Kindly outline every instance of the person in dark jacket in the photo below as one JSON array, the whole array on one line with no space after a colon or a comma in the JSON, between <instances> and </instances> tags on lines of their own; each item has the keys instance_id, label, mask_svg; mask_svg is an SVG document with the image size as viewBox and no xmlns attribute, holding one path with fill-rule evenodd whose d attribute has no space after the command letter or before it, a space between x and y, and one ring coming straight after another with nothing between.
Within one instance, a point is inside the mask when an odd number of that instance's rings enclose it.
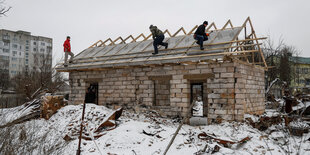
<instances>
[{"instance_id":1,"label":"person in dark jacket","mask_svg":"<svg viewBox=\"0 0 310 155\"><path fill-rule=\"evenodd\" d=\"M169 48L168 47L168 43L163 42L163 41L165 37L162 31L157 28L156 26L150 25L150 27L149 28L152 34L153 39L154 53L151 54L158 54L158 47L156 46L160 45L165 46L165 49Z\"/></svg>"},{"instance_id":2,"label":"person in dark jacket","mask_svg":"<svg viewBox=\"0 0 310 155\"><path fill-rule=\"evenodd\" d=\"M68 55L70 55L69 63L71 63L74 56L75 55L71 52L70 37L71 36L67 36L67 38L64 43L63 46L64 46L65 58L64 63L66 67L67 63Z\"/></svg>"},{"instance_id":3,"label":"person in dark jacket","mask_svg":"<svg viewBox=\"0 0 310 155\"><path fill-rule=\"evenodd\" d=\"M198 41L196 43L200 45L200 49L203 50L204 50L203 44L203 40L204 41L208 40L208 37L205 31L206 26L208 25L208 21L204 21L203 24L198 27L194 34L194 39Z\"/></svg>"},{"instance_id":4,"label":"person in dark jacket","mask_svg":"<svg viewBox=\"0 0 310 155\"><path fill-rule=\"evenodd\" d=\"M93 91L92 87L90 87L86 90L85 99L85 103L95 103L95 100L96 96L94 90Z\"/></svg>"}]
</instances>

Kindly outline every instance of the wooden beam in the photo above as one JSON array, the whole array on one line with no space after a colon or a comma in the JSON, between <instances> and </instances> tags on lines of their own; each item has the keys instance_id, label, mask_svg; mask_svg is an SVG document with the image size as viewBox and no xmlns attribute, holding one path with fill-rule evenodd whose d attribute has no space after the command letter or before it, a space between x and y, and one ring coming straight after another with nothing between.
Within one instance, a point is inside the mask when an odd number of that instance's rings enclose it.
<instances>
[{"instance_id":1,"label":"wooden beam","mask_svg":"<svg viewBox=\"0 0 310 155\"><path fill-rule=\"evenodd\" d=\"M191 35L193 32L194 31L195 31L198 26L197 24L196 26L195 26L191 29L187 35Z\"/></svg>"},{"instance_id":2,"label":"wooden beam","mask_svg":"<svg viewBox=\"0 0 310 155\"><path fill-rule=\"evenodd\" d=\"M199 50L188 51L184 51L172 53L167 53L159 54L156 56L166 55L170 55L186 53L203 52L207 51L218 50L237 47L241 47L245 46L243 47L250 46L256 46L256 44L252 44L254 45L243 45L237 46L225 47L213 48L207 49L203 51ZM130 56L118 58L112 58L108 60L115 60L126 59L130 59L128 58L132 59L131 61L135 58L151 57L150 56L150 55L145 56L141 55L143 56L139 56L133 55L135 56ZM79 61L83 63L91 62L95 62L102 61L102 59L97 59L95 60L91 60ZM144 51L145 49L151 45L151 43L147 45L140 53L147 53L152 51ZM228 52L231 53L236 53L234 52ZM108 53L107 51L105 54ZM114 48L110 49L111 50Z\"/></svg>"},{"instance_id":3,"label":"wooden beam","mask_svg":"<svg viewBox=\"0 0 310 155\"><path fill-rule=\"evenodd\" d=\"M144 41L149 39L152 35L153 34L149 34L144 40Z\"/></svg>"},{"instance_id":4,"label":"wooden beam","mask_svg":"<svg viewBox=\"0 0 310 155\"><path fill-rule=\"evenodd\" d=\"M103 41L102 40L98 40L98 41L91 45L89 48L96 47L97 47L98 42L99 43L103 43Z\"/></svg>"},{"instance_id":5,"label":"wooden beam","mask_svg":"<svg viewBox=\"0 0 310 155\"><path fill-rule=\"evenodd\" d=\"M109 38L107 39L98 46L106 45L104 44L109 41L112 43L109 43L113 45L114 43L111 38Z\"/></svg>"},{"instance_id":6,"label":"wooden beam","mask_svg":"<svg viewBox=\"0 0 310 155\"><path fill-rule=\"evenodd\" d=\"M225 29L228 24L230 24L233 29L232 23L231 25L230 19L229 19L222 28L222 30Z\"/></svg>"},{"instance_id":7,"label":"wooden beam","mask_svg":"<svg viewBox=\"0 0 310 155\"><path fill-rule=\"evenodd\" d=\"M246 46L244 45L240 46L236 46L226 47L211 49L205 50L204 51L216 50L221 49L231 48L238 47ZM145 52L130 53L132 54L143 53L147 53L151 51L143 51ZM102 60L97 58L104 57L107 57L105 56L98 56L100 57L96 57L98 62L99 61ZM187 53L185 52L187 51L182 51L184 52L171 53L174 54ZM216 43L214 44L207 44L210 45L218 45L223 43ZM180 48L170 48L170 50L177 49L182 49ZM90 61L91 63L91 60L87 60L85 61L80 61L83 62L88 62ZM121 54L123 55L119 55L117 56L128 55L126 54ZM167 55L171 55L168 53L164 54ZM190 46L193 47L199 47L197 46ZM188 47L181 47L184 48L190 48ZM164 51L165 49L161 50L158 51ZM127 58L131 58L130 55L129 57L125 57ZM245 45L248 46L253 46L251 45ZM78 60L83 60L81 59L75 59ZM197 52L200 50L196 50Z\"/></svg>"},{"instance_id":8,"label":"wooden beam","mask_svg":"<svg viewBox=\"0 0 310 155\"><path fill-rule=\"evenodd\" d=\"M117 38L113 41L115 45L117 41L120 40L121 40L121 44L122 43L124 42L123 38L119 36L119 37Z\"/></svg>"},{"instance_id":9,"label":"wooden beam","mask_svg":"<svg viewBox=\"0 0 310 155\"><path fill-rule=\"evenodd\" d=\"M224 42L216 43L212 43L205 45L207 46L218 45L230 43L242 42L254 40L262 40L267 38L268 37L264 37L260 38L247 39L241 40L236 40ZM191 45L193 46L183 47L173 48L158 50L161 51L162 51L174 49L180 49L192 47L198 47L198 45ZM89 59L93 57L88 57L90 58L84 58L74 59L76 60ZM135 54L140 53L142 52L138 52L134 53L129 53L131 54ZM95 57L97 58L104 57L106 56L98 56L100 57ZM128 53L124 53L126 54L120 54L123 55L128 55Z\"/></svg>"},{"instance_id":10,"label":"wooden beam","mask_svg":"<svg viewBox=\"0 0 310 155\"><path fill-rule=\"evenodd\" d=\"M212 28L210 27L214 27L215 30L217 30L217 28L214 22L213 22L207 27L206 32L207 32Z\"/></svg>"},{"instance_id":11,"label":"wooden beam","mask_svg":"<svg viewBox=\"0 0 310 155\"><path fill-rule=\"evenodd\" d=\"M259 52L256 50L249 50L251 51L247 51L231 52L215 53L209 54L205 54L189 56L182 56L171 58L167 58L153 59L152 61L170 60L178 59L193 58L209 57L216 56L222 56L236 54L240 53L244 53ZM86 64L88 65L84 65L74 66L77 67L83 67L94 66L91 64ZM142 61L135 61L135 63L140 62L144 62L144 60L140 60ZM118 63L114 62L116 63L109 63L109 65L118 64ZM127 64L129 62L122 62ZM98 65L102 65L100 64L95 64ZM70 69L70 66L67 68Z\"/></svg>"},{"instance_id":12,"label":"wooden beam","mask_svg":"<svg viewBox=\"0 0 310 155\"><path fill-rule=\"evenodd\" d=\"M130 37L132 39L131 43L132 41L133 43L134 39L132 35L130 35L124 39L123 42L123 43L127 43L126 42Z\"/></svg>"},{"instance_id":13,"label":"wooden beam","mask_svg":"<svg viewBox=\"0 0 310 155\"><path fill-rule=\"evenodd\" d=\"M260 54L266 68L268 67L267 63L266 62L263 54L259 45L258 48L260 52ZM252 30L253 36L255 38L257 38L256 34L254 30L254 28L250 19L250 17L248 17L249 22ZM257 39L256 42L258 43Z\"/></svg>"},{"instance_id":14,"label":"wooden beam","mask_svg":"<svg viewBox=\"0 0 310 155\"><path fill-rule=\"evenodd\" d=\"M166 33L171 37L173 36L171 34L168 30L167 28L163 33L165 34Z\"/></svg>"},{"instance_id":15,"label":"wooden beam","mask_svg":"<svg viewBox=\"0 0 310 155\"><path fill-rule=\"evenodd\" d=\"M183 31L183 32L186 36L186 33L183 27L182 27L171 36L174 37L181 31Z\"/></svg>"},{"instance_id":16,"label":"wooden beam","mask_svg":"<svg viewBox=\"0 0 310 155\"><path fill-rule=\"evenodd\" d=\"M142 33L136 37L133 41L134 42L138 41L136 40L139 39L141 37L143 37L145 41L146 38L144 34Z\"/></svg>"}]
</instances>

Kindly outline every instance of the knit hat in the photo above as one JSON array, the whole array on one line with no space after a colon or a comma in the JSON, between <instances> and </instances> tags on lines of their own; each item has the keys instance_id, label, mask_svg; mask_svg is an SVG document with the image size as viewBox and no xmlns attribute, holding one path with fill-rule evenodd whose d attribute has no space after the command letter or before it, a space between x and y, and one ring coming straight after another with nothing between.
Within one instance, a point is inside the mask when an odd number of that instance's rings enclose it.
<instances>
[{"instance_id":1,"label":"knit hat","mask_svg":"<svg viewBox=\"0 0 310 155\"><path fill-rule=\"evenodd\" d=\"M150 25L149 28L150 29L154 26L152 25Z\"/></svg>"},{"instance_id":2,"label":"knit hat","mask_svg":"<svg viewBox=\"0 0 310 155\"><path fill-rule=\"evenodd\" d=\"M208 21L205 21L202 23L208 25Z\"/></svg>"}]
</instances>

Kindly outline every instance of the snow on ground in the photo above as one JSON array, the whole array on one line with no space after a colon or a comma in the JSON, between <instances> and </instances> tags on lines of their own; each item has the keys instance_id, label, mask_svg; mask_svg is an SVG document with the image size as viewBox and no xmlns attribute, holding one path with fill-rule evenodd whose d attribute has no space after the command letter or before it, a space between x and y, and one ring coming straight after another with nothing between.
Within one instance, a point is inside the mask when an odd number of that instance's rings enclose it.
<instances>
[{"instance_id":1,"label":"snow on ground","mask_svg":"<svg viewBox=\"0 0 310 155\"><path fill-rule=\"evenodd\" d=\"M4 125L13 121L29 114L35 110L35 109L39 107L39 105L35 105L36 102L38 102L38 100L33 100L35 101L29 102L27 103L20 106L19 106L12 108L6 108L0 109L0 126Z\"/></svg>"},{"instance_id":2,"label":"snow on ground","mask_svg":"<svg viewBox=\"0 0 310 155\"><path fill-rule=\"evenodd\" d=\"M284 150L288 150L292 154L296 154L299 150L300 154L310 154L310 149L309 133L303 136L302 138L293 136L281 131L282 125L274 125L264 132L262 132L244 123L233 122L204 126L195 126L183 125L179 133L167 154L170 155L188 155L193 154L204 148L207 143L208 145L209 154L211 153L210 149L216 145L220 146L220 151L214 154L270 154L274 155L279 154L285 154ZM115 154L120 155L152 155L163 154L179 123L175 120L164 118L158 118L156 114L152 113L136 114L125 111L120 118L116 129L109 131L104 135L94 141L82 140L82 154L85 155ZM59 154L72 155L76 154L78 143L78 138L67 142L62 138L79 127L82 109L82 105L70 105L61 109L48 120L42 119L31 120L24 123L0 129L0 154L52 154ZM92 104L87 104L86 115L86 120L90 128L96 128L104 118L105 119L113 110ZM220 145L215 142L202 140L198 139L197 134L204 132L224 140L238 141L248 136L252 138L243 145L232 145L231 148L226 148ZM11 115L6 108L6 113L0 113L7 116ZM154 136L144 134L143 131L147 133L154 134ZM288 146L283 145L287 142Z\"/></svg>"}]
</instances>

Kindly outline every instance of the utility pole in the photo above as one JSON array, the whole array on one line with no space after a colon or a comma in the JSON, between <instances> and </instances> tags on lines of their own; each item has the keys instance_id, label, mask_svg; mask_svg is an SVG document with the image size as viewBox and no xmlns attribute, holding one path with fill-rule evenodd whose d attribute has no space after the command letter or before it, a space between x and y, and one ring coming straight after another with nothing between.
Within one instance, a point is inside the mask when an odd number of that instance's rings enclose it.
<instances>
[{"instance_id":1,"label":"utility pole","mask_svg":"<svg viewBox=\"0 0 310 155\"><path fill-rule=\"evenodd\" d=\"M83 104L83 109L81 123L79 139L78 149L76 155L80 155L81 151L80 149L81 145L82 133L83 127L83 123L85 111L86 105L85 100Z\"/></svg>"}]
</instances>

